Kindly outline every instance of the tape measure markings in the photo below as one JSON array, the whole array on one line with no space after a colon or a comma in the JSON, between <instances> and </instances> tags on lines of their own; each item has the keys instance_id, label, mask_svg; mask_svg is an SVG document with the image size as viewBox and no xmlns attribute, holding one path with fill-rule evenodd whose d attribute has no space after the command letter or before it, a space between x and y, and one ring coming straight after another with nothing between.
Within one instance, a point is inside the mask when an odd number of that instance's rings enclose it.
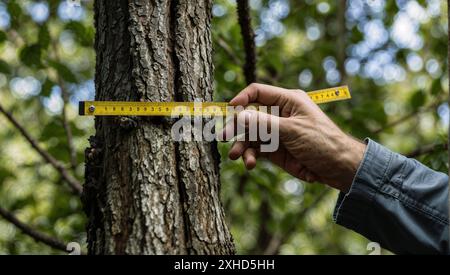
<instances>
[{"instance_id":1,"label":"tape measure markings","mask_svg":"<svg viewBox=\"0 0 450 275\"><path fill-rule=\"evenodd\" d=\"M183 116L227 116L231 106L225 102L137 102L103 101L81 101L79 104L79 114L82 116L170 116L174 115ZM321 104L330 102L350 99L351 95L348 86L338 87L320 90L307 93L310 98L317 104Z\"/></svg>"}]
</instances>

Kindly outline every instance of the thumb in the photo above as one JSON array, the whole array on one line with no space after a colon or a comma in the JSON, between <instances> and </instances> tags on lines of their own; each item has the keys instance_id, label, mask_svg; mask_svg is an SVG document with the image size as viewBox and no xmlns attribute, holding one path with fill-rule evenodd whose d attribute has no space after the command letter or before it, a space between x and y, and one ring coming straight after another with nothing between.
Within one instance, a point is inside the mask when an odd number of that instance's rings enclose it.
<instances>
[{"instance_id":1,"label":"thumb","mask_svg":"<svg viewBox=\"0 0 450 275\"><path fill-rule=\"evenodd\" d=\"M243 127L247 129L259 129L258 126L265 127L273 133L275 132L279 132L280 136L284 136L284 135L288 134L288 123L286 118L280 117L263 112L261 112L254 110L244 110L237 115L237 123Z\"/></svg>"}]
</instances>

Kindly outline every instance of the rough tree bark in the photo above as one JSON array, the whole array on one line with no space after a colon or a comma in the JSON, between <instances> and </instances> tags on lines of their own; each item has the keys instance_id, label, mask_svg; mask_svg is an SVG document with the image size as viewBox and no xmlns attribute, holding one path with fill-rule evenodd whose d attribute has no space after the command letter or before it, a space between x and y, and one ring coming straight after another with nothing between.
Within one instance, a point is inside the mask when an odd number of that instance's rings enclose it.
<instances>
[{"instance_id":1,"label":"rough tree bark","mask_svg":"<svg viewBox=\"0 0 450 275\"><path fill-rule=\"evenodd\" d=\"M163 118L100 118L96 119L96 135L90 139L91 147L86 150L86 181L83 200L89 222L87 228L89 254L234 254L233 241L225 222L223 209L219 199L220 186L219 177L219 156L215 143L198 142L176 143L171 139L170 132L173 121ZM195 1L183 0L95 0L95 12L97 65L96 70L96 100L151 101L194 101L197 97L207 101L212 101L213 70L212 59L212 46L210 29L212 0Z\"/></svg>"}]
</instances>

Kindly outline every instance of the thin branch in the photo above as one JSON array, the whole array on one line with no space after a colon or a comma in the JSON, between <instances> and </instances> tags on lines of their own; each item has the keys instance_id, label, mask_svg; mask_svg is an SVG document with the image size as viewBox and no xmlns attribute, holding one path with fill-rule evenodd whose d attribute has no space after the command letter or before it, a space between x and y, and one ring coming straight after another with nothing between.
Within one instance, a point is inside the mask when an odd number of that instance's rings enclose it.
<instances>
[{"instance_id":1,"label":"thin branch","mask_svg":"<svg viewBox=\"0 0 450 275\"><path fill-rule=\"evenodd\" d=\"M237 65L241 64L241 61L232 48L225 39L220 35L219 34L216 40L217 44L220 46L233 62L234 63Z\"/></svg>"},{"instance_id":2,"label":"thin branch","mask_svg":"<svg viewBox=\"0 0 450 275\"><path fill-rule=\"evenodd\" d=\"M67 117L67 113L68 95L67 91L65 87L61 81L59 80L60 86L62 93L63 102L62 117L63 126L65 130L68 144L68 149L70 158L70 162L72 170L75 170L77 166L77 154L73 144L73 137L72 130ZM59 79L59 75L58 78Z\"/></svg>"},{"instance_id":3,"label":"thin branch","mask_svg":"<svg viewBox=\"0 0 450 275\"><path fill-rule=\"evenodd\" d=\"M338 13L337 17L338 23L338 57L337 55L338 63L338 69L341 75L341 83L345 83L346 81L347 76L345 68L346 52L346 19L345 15L346 9L346 5L347 1L345 0L339 0L337 6L338 4Z\"/></svg>"},{"instance_id":4,"label":"thin branch","mask_svg":"<svg viewBox=\"0 0 450 275\"><path fill-rule=\"evenodd\" d=\"M443 103L441 101L437 101L432 104L417 111L412 112L382 127L372 132L374 134L379 134L384 131L390 128L392 128L401 124L415 117L420 114L425 113L435 108L441 104Z\"/></svg>"},{"instance_id":5,"label":"thin branch","mask_svg":"<svg viewBox=\"0 0 450 275\"><path fill-rule=\"evenodd\" d=\"M448 143L445 143L441 144L432 144L424 146L413 151L405 155L406 157L411 158L415 158L428 154L436 152L440 150L444 151L448 150Z\"/></svg>"},{"instance_id":6,"label":"thin branch","mask_svg":"<svg viewBox=\"0 0 450 275\"><path fill-rule=\"evenodd\" d=\"M10 113L5 110L0 103L0 111L15 127L21 134L29 143L32 147L34 149L38 152L45 161L51 165L59 172L61 176L69 185L74 192L78 195L82 195L82 186L79 181L72 176L70 174L65 167L45 150L39 146L38 142L33 138L31 136L27 131Z\"/></svg>"},{"instance_id":7,"label":"thin branch","mask_svg":"<svg viewBox=\"0 0 450 275\"><path fill-rule=\"evenodd\" d=\"M0 215L6 220L13 224L18 228L25 234L31 237L36 241L47 245L55 249L67 252L65 243L55 238L40 232L28 225L22 222L18 219L11 213L5 209L0 207Z\"/></svg>"},{"instance_id":8,"label":"thin branch","mask_svg":"<svg viewBox=\"0 0 450 275\"><path fill-rule=\"evenodd\" d=\"M76 171L75 170L77 166L77 154L73 144L73 137L72 130L67 117L67 107L69 99L69 93L67 90L63 80L58 72L56 72L57 80L59 87L60 85L63 100L62 117L63 126L65 131L68 145L68 150L70 162L72 170ZM56 62L60 62L60 59L56 43L52 40L52 45L55 58Z\"/></svg>"},{"instance_id":9,"label":"thin branch","mask_svg":"<svg viewBox=\"0 0 450 275\"><path fill-rule=\"evenodd\" d=\"M256 54L255 35L253 29L251 25L251 20L250 9L248 0L237 0L238 21L241 28L241 33L243 38L246 57L246 61L244 67L244 72L247 84L253 83L257 81L256 72Z\"/></svg>"},{"instance_id":10,"label":"thin branch","mask_svg":"<svg viewBox=\"0 0 450 275\"><path fill-rule=\"evenodd\" d=\"M77 195L81 195L82 191L82 187L80 183L68 173L64 166L55 159L47 152L38 146L38 144L27 132L24 127L23 127L15 120L13 116L3 109L3 108L0 104L0 112L4 114L9 120L21 133L38 153L59 172L64 180L69 184L71 188ZM12 29L9 33L12 37L12 39L15 43L17 47L25 43L18 33ZM65 128L67 127L66 122L64 122L65 111L63 108L63 124L66 132L68 136L68 143L71 147L72 133L70 127L68 127L69 131ZM72 153L71 153L71 164L73 167ZM63 93L64 95L64 87L60 84ZM64 103L64 109L66 106ZM72 148L68 150L73 150ZM59 79L59 73L58 76Z\"/></svg>"},{"instance_id":11,"label":"thin branch","mask_svg":"<svg viewBox=\"0 0 450 275\"><path fill-rule=\"evenodd\" d=\"M291 233L294 232L300 221L302 221L309 213L311 211L316 208L329 193L331 189L326 188L322 193L318 195L310 205L302 210L296 217L296 222L291 223L289 227L283 233L279 234L275 234L269 244L264 251L264 255L274 255L278 254L281 247L291 236Z\"/></svg>"},{"instance_id":12,"label":"thin branch","mask_svg":"<svg viewBox=\"0 0 450 275\"><path fill-rule=\"evenodd\" d=\"M266 195L264 195L261 201L261 204L259 208L259 218L261 222L256 239L257 239L256 244L256 246L252 249L253 250L249 253L254 255L257 254L263 253L266 246L267 247L268 246L270 242L273 237L270 232L267 221L269 221L271 217L270 207L268 199Z\"/></svg>"},{"instance_id":13,"label":"thin branch","mask_svg":"<svg viewBox=\"0 0 450 275\"><path fill-rule=\"evenodd\" d=\"M63 125L66 135L68 146L68 150L71 167L74 172L77 165L77 154L73 144L73 136L72 129L68 120L67 115L67 107L69 100L69 93L59 72L57 70L56 74L57 82L61 90L63 102L62 115L62 119ZM57 44L54 39L51 38L51 43L53 50L54 59L59 63L61 60L58 50Z\"/></svg>"}]
</instances>

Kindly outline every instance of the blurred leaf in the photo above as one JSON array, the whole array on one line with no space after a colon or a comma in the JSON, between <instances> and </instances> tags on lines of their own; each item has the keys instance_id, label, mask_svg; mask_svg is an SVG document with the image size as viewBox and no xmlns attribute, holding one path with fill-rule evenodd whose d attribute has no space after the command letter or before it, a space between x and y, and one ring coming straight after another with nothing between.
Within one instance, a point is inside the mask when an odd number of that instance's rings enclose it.
<instances>
[{"instance_id":1,"label":"blurred leaf","mask_svg":"<svg viewBox=\"0 0 450 275\"><path fill-rule=\"evenodd\" d=\"M57 72L62 78L64 80L71 83L76 83L78 82L77 78L74 73L70 70L70 68L63 64L52 60L49 60L49 66L50 66L56 70Z\"/></svg>"},{"instance_id":2,"label":"blurred leaf","mask_svg":"<svg viewBox=\"0 0 450 275\"><path fill-rule=\"evenodd\" d=\"M61 194L60 196L56 196L52 198L52 204L57 205L61 206L57 208L52 208L47 217L51 222L55 222L62 217L67 217L74 213L73 209L70 206L67 202L71 197L69 193L65 194ZM78 207L80 206L78 203Z\"/></svg>"},{"instance_id":3,"label":"blurred leaf","mask_svg":"<svg viewBox=\"0 0 450 275\"><path fill-rule=\"evenodd\" d=\"M22 209L31 205L35 205L36 203L36 202L33 196L26 196L28 197L18 199L14 201L14 203L8 208L12 211Z\"/></svg>"},{"instance_id":4,"label":"blurred leaf","mask_svg":"<svg viewBox=\"0 0 450 275\"><path fill-rule=\"evenodd\" d=\"M5 32L1 31L0 32L0 45L7 40L7 36Z\"/></svg>"},{"instance_id":5,"label":"blurred leaf","mask_svg":"<svg viewBox=\"0 0 450 275\"><path fill-rule=\"evenodd\" d=\"M65 28L73 33L75 37L75 39L81 46L90 47L93 45L94 37L94 29L91 27L86 27L81 23L76 21L72 21L68 23L67 23L65 27Z\"/></svg>"},{"instance_id":6,"label":"blurred leaf","mask_svg":"<svg viewBox=\"0 0 450 275\"><path fill-rule=\"evenodd\" d=\"M19 4L14 0L10 0L8 3L7 8L9 13L13 18L17 18L22 15L22 10Z\"/></svg>"},{"instance_id":7,"label":"blurred leaf","mask_svg":"<svg viewBox=\"0 0 450 275\"><path fill-rule=\"evenodd\" d=\"M441 79L435 79L432 84L431 89L431 94L433 95L437 95L441 93L442 93Z\"/></svg>"},{"instance_id":8,"label":"blurred leaf","mask_svg":"<svg viewBox=\"0 0 450 275\"><path fill-rule=\"evenodd\" d=\"M11 74L11 68L8 63L3 60L0 59L0 73L7 74Z\"/></svg>"},{"instance_id":9,"label":"blurred leaf","mask_svg":"<svg viewBox=\"0 0 450 275\"><path fill-rule=\"evenodd\" d=\"M20 50L19 57L20 59L23 64L31 68L41 68L42 66L41 54L42 52L41 46L38 44L32 44L34 45L26 46Z\"/></svg>"},{"instance_id":10,"label":"blurred leaf","mask_svg":"<svg viewBox=\"0 0 450 275\"><path fill-rule=\"evenodd\" d=\"M426 100L426 95L424 91L422 90L418 90L412 95L409 101L413 109L416 110L424 105Z\"/></svg>"},{"instance_id":11,"label":"blurred leaf","mask_svg":"<svg viewBox=\"0 0 450 275\"><path fill-rule=\"evenodd\" d=\"M53 138L63 139L65 136L65 132L62 123L57 120L52 120L52 121L44 126L41 132L41 135L39 139L42 143L48 141Z\"/></svg>"},{"instance_id":12,"label":"blurred leaf","mask_svg":"<svg viewBox=\"0 0 450 275\"><path fill-rule=\"evenodd\" d=\"M298 213L289 212L291 213L287 213L280 223L280 227L284 230L290 229L297 223L298 223L296 218L297 218Z\"/></svg>"},{"instance_id":13,"label":"blurred leaf","mask_svg":"<svg viewBox=\"0 0 450 275\"><path fill-rule=\"evenodd\" d=\"M15 174L13 173L9 170L5 168L0 166L0 183L9 178L16 178Z\"/></svg>"},{"instance_id":14,"label":"blurred leaf","mask_svg":"<svg viewBox=\"0 0 450 275\"><path fill-rule=\"evenodd\" d=\"M39 32L38 37L39 44L43 49L49 47L51 39L49 31L47 25L44 25L39 28Z\"/></svg>"},{"instance_id":15,"label":"blurred leaf","mask_svg":"<svg viewBox=\"0 0 450 275\"><path fill-rule=\"evenodd\" d=\"M50 96L52 88L55 86L55 83L50 80L47 78L43 84L41 90L41 96L48 97Z\"/></svg>"},{"instance_id":16,"label":"blurred leaf","mask_svg":"<svg viewBox=\"0 0 450 275\"><path fill-rule=\"evenodd\" d=\"M360 105L356 107L352 110L353 116L356 120L360 120L364 124L371 120L371 119L382 125L387 122L387 117L382 103L377 101L367 101ZM361 127L354 127L354 131L365 129L366 126L361 125Z\"/></svg>"},{"instance_id":17,"label":"blurred leaf","mask_svg":"<svg viewBox=\"0 0 450 275\"><path fill-rule=\"evenodd\" d=\"M85 135L86 134L86 130L90 130L89 129L83 130L78 128L76 124L72 121L71 120L70 124L72 131L73 136L75 137L79 136L81 137ZM84 152L82 152L83 154L84 156Z\"/></svg>"}]
</instances>

